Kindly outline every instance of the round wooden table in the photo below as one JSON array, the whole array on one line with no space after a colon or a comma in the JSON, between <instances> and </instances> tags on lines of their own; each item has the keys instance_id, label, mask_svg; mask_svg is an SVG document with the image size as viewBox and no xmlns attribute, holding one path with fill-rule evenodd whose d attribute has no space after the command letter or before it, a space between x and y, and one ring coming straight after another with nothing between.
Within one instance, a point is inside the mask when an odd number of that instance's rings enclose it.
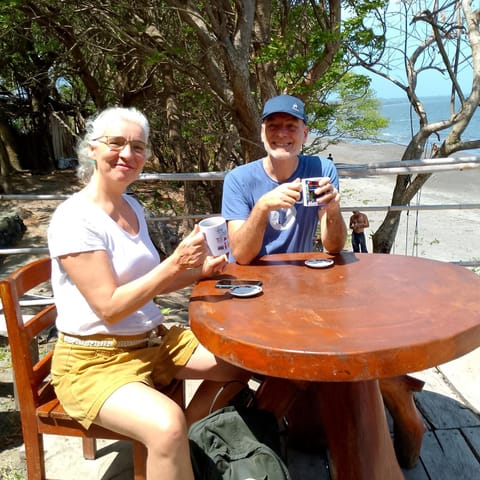
<instances>
[{"instance_id":1,"label":"round wooden table","mask_svg":"<svg viewBox=\"0 0 480 480\"><path fill-rule=\"evenodd\" d=\"M377 380L425 369L452 360L480 346L480 277L465 268L431 260L397 255L344 253L334 257L319 253L267 255L250 265L229 264L223 277L258 279L263 282L263 293L252 298L235 298L228 291L215 288L216 280L203 280L193 288L189 307L191 327L201 342L216 355L245 369L273 377L316 382L319 394L311 406L318 409L324 425L331 457L333 478L357 480L363 479L378 480L403 478L394 453ZM309 258L334 258L334 265L324 269L308 268L303 262Z\"/></svg>"}]
</instances>

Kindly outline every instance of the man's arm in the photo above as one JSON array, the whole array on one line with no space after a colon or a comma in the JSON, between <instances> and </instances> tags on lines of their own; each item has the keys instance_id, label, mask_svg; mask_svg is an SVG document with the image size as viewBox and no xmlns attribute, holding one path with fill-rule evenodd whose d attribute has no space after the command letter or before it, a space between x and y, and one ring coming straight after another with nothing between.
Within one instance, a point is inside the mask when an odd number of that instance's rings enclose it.
<instances>
[{"instance_id":1,"label":"man's arm","mask_svg":"<svg viewBox=\"0 0 480 480\"><path fill-rule=\"evenodd\" d=\"M347 233L347 228L340 210L340 194L334 187L325 198L327 204L319 210L319 214L321 233L321 238L322 244L326 251L330 253L339 253L343 248L345 244Z\"/></svg>"},{"instance_id":2,"label":"man's arm","mask_svg":"<svg viewBox=\"0 0 480 480\"><path fill-rule=\"evenodd\" d=\"M249 264L258 254L262 246L265 231L268 217L268 212L264 216L255 206L247 220L232 220L228 222L228 232L231 251L236 261L240 264Z\"/></svg>"},{"instance_id":3,"label":"man's arm","mask_svg":"<svg viewBox=\"0 0 480 480\"><path fill-rule=\"evenodd\" d=\"M300 183L297 179L296 181L279 185L278 187L263 195L255 204L246 220L232 220L228 221L228 230L230 247L233 255L238 263L243 264L249 264L252 260L256 258L262 247L265 232L270 211L293 206L300 196Z\"/></svg>"},{"instance_id":4,"label":"man's arm","mask_svg":"<svg viewBox=\"0 0 480 480\"><path fill-rule=\"evenodd\" d=\"M339 253L343 248L345 244L347 232L347 229L339 208L338 207L337 212L330 211L323 213L320 220L321 224L321 236L322 244L328 253Z\"/></svg>"}]
</instances>

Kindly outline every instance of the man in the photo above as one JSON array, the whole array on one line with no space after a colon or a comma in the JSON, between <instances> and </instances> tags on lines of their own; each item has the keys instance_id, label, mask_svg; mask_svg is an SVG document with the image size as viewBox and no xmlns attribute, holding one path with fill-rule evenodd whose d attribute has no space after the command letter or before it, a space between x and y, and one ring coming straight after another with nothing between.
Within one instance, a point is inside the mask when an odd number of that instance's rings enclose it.
<instances>
[{"instance_id":1,"label":"man","mask_svg":"<svg viewBox=\"0 0 480 480\"><path fill-rule=\"evenodd\" d=\"M338 176L335 165L324 157L300 155L308 134L307 119L303 104L298 98L288 95L281 95L266 101L262 115L261 136L267 155L259 160L240 166L229 172L225 178L222 203L222 214L227 220L232 257L240 264L247 264L263 254L306 251L312 251L315 233L320 220L321 242L325 250L331 253L339 253L345 244L346 226L340 211L340 200ZM297 203L301 197L301 178L322 177L315 191L318 205L313 207Z\"/></svg>"},{"instance_id":2,"label":"man","mask_svg":"<svg viewBox=\"0 0 480 480\"><path fill-rule=\"evenodd\" d=\"M222 204L222 214L227 220L232 259L244 265L265 254L312 251L315 232L320 220L321 242L325 250L330 253L339 253L344 246L347 233L346 225L341 214L338 175L333 162L321 157L300 155L308 134L307 119L303 104L299 99L289 95L280 95L267 101L262 112L261 138L267 154L263 158L236 168L227 174L224 181ZM423 423L413 401L413 392L421 389L424 383L407 376L392 379L385 379L380 382L383 398L394 418L395 428L395 440L401 463L411 466L419 452L424 429ZM258 405L274 411L278 417L288 412L291 423L290 436L296 432L301 438L304 432L316 424L310 416L306 421L303 407L311 403L310 395L299 395L297 385L288 381L268 378L260 387ZM301 178L323 177L314 193L318 198L318 208L297 203L301 196Z\"/></svg>"},{"instance_id":3,"label":"man","mask_svg":"<svg viewBox=\"0 0 480 480\"><path fill-rule=\"evenodd\" d=\"M357 210L354 210L352 216L350 217L349 228L352 229L352 234L351 238L353 251L355 252L368 253L364 231L364 229L369 227L369 223L367 215L364 214Z\"/></svg>"}]
</instances>

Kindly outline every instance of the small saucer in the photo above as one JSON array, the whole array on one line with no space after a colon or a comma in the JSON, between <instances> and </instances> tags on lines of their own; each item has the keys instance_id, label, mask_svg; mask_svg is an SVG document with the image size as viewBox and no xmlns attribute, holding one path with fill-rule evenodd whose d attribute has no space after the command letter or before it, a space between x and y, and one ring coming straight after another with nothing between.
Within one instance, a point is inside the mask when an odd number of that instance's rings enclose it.
<instances>
[{"instance_id":1,"label":"small saucer","mask_svg":"<svg viewBox=\"0 0 480 480\"><path fill-rule=\"evenodd\" d=\"M326 268L332 266L335 262L331 259L310 259L305 261L305 265L311 268Z\"/></svg>"},{"instance_id":2,"label":"small saucer","mask_svg":"<svg viewBox=\"0 0 480 480\"><path fill-rule=\"evenodd\" d=\"M238 286L235 286L228 290L233 296L238 297L251 297L257 295L263 291L261 286L253 285L242 285Z\"/></svg>"}]
</instances>

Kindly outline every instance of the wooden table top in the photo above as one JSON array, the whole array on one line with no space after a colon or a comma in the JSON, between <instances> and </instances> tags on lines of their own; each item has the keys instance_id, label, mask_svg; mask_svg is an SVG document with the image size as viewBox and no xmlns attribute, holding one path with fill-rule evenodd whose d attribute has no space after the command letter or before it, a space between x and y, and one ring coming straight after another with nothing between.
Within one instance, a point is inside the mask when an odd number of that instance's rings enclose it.
<instances>
[{"instance_id":1,"label":"wooden table top","mask_svg":"<svg viewBox=\"0 0 480 480\"><path fill-rule=\"evenodd\" d=\"M189 309L191 327L201 342L211 351L223 359L252 371L270 376L313 381L352 381L391 377L428 368L448 361L467 353L480 345L480 277L468 269L447 263L407 256L379 254L357 254L346 252L335 257L319 253L282 254L265 256L252 265L229 264L223 278L231 277L263 280L263 293L252 298L235 298L228 291L215 288L216 279L202 280L193 288ZM307 258L334 258L334 266L324 269L312 269L303 264Z\"/></svg>"}]
</instances>

